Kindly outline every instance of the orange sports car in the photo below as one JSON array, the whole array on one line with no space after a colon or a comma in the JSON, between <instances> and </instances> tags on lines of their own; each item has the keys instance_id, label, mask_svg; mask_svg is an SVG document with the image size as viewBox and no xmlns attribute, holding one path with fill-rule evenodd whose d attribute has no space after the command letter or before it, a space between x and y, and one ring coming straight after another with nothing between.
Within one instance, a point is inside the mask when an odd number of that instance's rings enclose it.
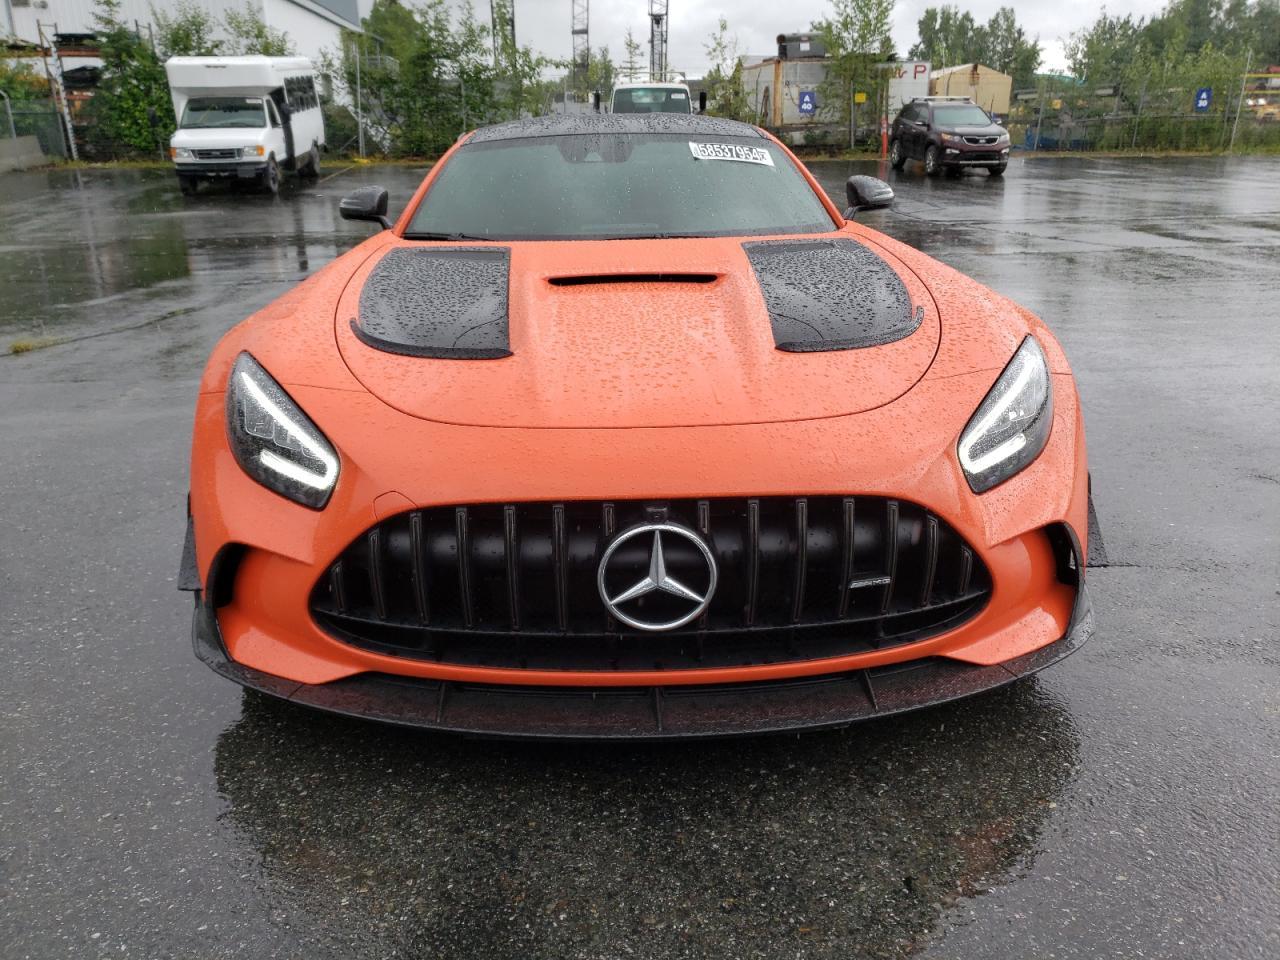
<instances>
[{"instance_id":1,"label":"orange sports car","mask_svg":"<svg viewBox=\"0 0 1280 960\"><path fill-rule=\"evenodd\" d=\"M850 220L857 210L889 204L893 191L873 177L851 177L843 215L788 149L757 127L702 116L611 115L524 120L481 129L462 139L431 171L394 225L383 189L364 187L341 201L341 214L385 228L228 333L207 362L196 407L183 587L195 591L194 642L197 655L224 677L294 703L396 723L491 737L678 738L837 726L985 691L1035 672L1079 647L1094 629L1084 578L1090 500L1081 407L1065 354L1044 324L1024 309L919 252Z\"/></svg>"}]
</instances>

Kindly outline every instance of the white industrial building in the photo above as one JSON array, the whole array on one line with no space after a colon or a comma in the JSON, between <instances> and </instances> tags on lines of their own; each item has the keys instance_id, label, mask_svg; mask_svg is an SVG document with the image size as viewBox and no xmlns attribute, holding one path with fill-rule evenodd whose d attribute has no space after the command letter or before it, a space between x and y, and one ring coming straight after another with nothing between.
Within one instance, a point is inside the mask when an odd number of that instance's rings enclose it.
<instances>
[{"instance_id":1,"label":"white industrial building","mask_svg":"<svg viewBox=\"0 0 1280 960\"><path fill-rule=\"evenodd\" d=\"M228 10L244 11L247 6L257 11L269 28L285 32L293 43L296 53L317 62L323 51L338 51L342 29L359 29L361 18L370 12L374 0L199 0L199 6L221 24ZM0 23L0 34L12 34L20 40L36 43L41 39L41 26L46 40L55 32L63 34L91 34L96 30L95 0L0 0L5 17ZM136 22L144 33L153 18L153 9L169 15L177 11L175 0L121 0L120 17L126 22Z\"/></svg>"}]
</instances>

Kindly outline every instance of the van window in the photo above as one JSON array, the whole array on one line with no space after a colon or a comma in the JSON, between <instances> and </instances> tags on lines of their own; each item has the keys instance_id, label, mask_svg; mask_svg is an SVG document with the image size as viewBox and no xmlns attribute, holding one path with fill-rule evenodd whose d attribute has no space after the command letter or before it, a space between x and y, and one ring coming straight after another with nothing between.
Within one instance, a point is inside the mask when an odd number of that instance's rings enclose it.
<instances>
[{"instance_id":1,"label":"van window","mask_svg":"<svg viewBox=\"0 0 1280 960\"><path fill-rule=\"evenodd\" d=\"M319 100L312 76L295 76L286 78L285 87L288 102L295 112L319 107Z\"/></svg>"},{"instance_id":2,"label":"van window","mask_svg":"<svg viewBox=\"0 0 1280 960\"><path fill-rule=\"evenodd\" d=\"M184 129L209 128L263 128L267 123L262 98L224 97L199 97L189 99L184 107L179 126Z\"/></svg>"},{"instance_id":3,"label":"van window","mask_svg":"<svg viewBox=\"0 0 1280 960\"><path fill-rule=\"evenodd\" d=\"M267 108L270 124L274 129L282 126L274 102L269 100L267 103Z\"/></svg>"}]
</instances>

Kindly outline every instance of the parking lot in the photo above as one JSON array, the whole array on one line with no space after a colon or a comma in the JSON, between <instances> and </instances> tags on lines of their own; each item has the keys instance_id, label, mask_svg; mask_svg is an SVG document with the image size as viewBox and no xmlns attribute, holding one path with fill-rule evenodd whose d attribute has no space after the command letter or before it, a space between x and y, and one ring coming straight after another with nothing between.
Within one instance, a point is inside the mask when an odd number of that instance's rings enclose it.
<instances>
[{"instance_id":1,"label":"parking lot","mask_svg":"<svg viewBox=\"0 0 1280 960\"><path fill-rule=\"evenodd\" d=\"M1280 342L1275 323L1280 276L1280 158L1015 160L1005 178L926 179L914 163L898 175L874 163L818 163L812 169L838 199L850 172L889 175L898 205L861 218L1017 300L1049 321L1069 354L1084 399L1093 487L1109 564L1089 571L1099 632L1081 652L1031 681L976 699L833 733L737 742L623 747L510 745L439 738L272 705L217 677L191 656L189 596L176 592L194 392L207 352L226 329L365 237L371 228L338 219L338 197L360 183L384 184L397 211L423 176L424 167L327 168L316 186L287 181L278 198L211 190L185 201L167 172L142 170L40 172L0 176L0 348L58 344L0 357L0 711L0 953L5 957L836 957L1272 958L1280 954Z\"/></svg>"}]
</instances>

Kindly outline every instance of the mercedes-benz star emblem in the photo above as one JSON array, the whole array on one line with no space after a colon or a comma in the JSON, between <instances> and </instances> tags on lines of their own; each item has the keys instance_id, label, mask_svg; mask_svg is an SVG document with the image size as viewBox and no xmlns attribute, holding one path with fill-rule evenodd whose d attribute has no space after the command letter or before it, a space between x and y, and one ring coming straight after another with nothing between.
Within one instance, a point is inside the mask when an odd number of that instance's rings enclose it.
<instances>
[{"instance_id":1,"label":"mercedes-benz star emblem","mask_svg":"<svg viewBox=\"0 0 1280 960\"><path fill-rule=\"evenodd\" d=\"M704 540L693 531L681 525L666 522L641 524L622 532L606 549L599 565L597 579L600 596L612 616L622 623L639 630L652 631L673 630L690 622L702 614L709 605L717 584L717 568L713 554ZM651 539L647 573L638 580L611 596L608 584L610 563L618 549L636 538ZM706 565L706 572L693 587L675 578L668 570L664 538L682 538L694 546ZM689 609L678 617L656 621L644 620L623 611L621 606L654 593L665 594L687 603ZM707 581L705 589L701 590L703 578Z\"/></svg>"}]
</instances>

